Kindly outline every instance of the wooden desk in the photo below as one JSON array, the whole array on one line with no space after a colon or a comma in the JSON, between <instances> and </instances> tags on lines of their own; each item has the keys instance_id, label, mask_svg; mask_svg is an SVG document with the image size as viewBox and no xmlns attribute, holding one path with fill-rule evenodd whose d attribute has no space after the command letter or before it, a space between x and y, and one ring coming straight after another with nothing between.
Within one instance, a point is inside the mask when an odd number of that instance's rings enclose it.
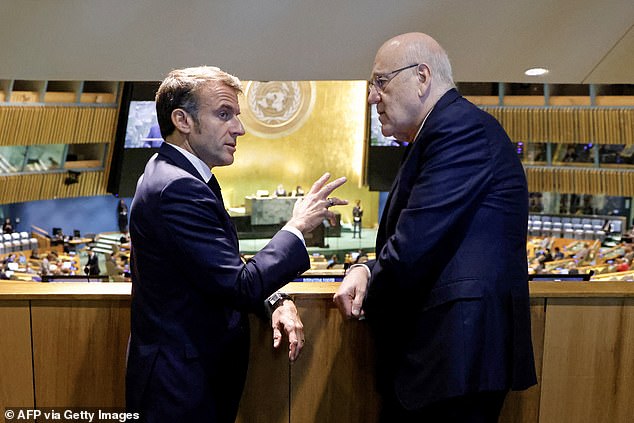
<instances>
[{"instance_id":1,"label":"wooden desk","mask_svg":"<svg viewBox=\"0 0 634 423\"><path fill-rule=\"evenodd\" d=\"M77 245L89 243L93 241L93 239L91 238L74 238L67 241L70 244Z\"/></svg>"},{"instance_id":2,"label":"wooden desk","mask_svg":"<svg viewBox=\"0 0 634 423\"><path fill-rule=\"evenodd\" d=\"M129 331L130 283L71 283L57 284L0 282L0 409L8 406L43 407L78 406L115 407L124 405L125 353ZM631 399L634 383L634 282L530 282L532 330L539 384L524 392L512 393L506 401L501 422L559 423L634 422L634 403ZM260 422L376 422L379 399L375 391L372 370L374 358L366 322L343 321L331 300L339 283L292 283L284 289L294 295L305 326L307 344L299 361L289 366L286 348L273 352L271 331L267 323L252 318L252 342L251 361L238 421L243 423Z\"/></svg>"}]
</instances>

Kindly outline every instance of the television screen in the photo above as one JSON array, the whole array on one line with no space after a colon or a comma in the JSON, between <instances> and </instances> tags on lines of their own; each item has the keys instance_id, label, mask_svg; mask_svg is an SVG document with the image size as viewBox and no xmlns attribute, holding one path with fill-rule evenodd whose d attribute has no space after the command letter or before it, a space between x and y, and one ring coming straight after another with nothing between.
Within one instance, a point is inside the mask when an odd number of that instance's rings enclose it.
<instances>
[{"instance_id":1,"label":"television screen","mask_svg":"<svg viewBox=\"0 0 634 423\"><path fill-rule=\"evenodd\" d=\"M126 127L125 144L125 148L146 148L159 147L163 140L161 136L156 114L155 101L146 101L132 100L129 104L129 108Z\"/></svg>"},{"instance_id":2,"label":"television screen","mask_svg":"<svg viewBox=\"0 0 634 423\"><path fill-rule=\"evenodd\" d=\"M144 168L145 164L149 158L158 148L163 141L158 130L154 98L160 82L151 82L139 81L124 83L116 134L108 183L108 192L123 197L131 197L134 193L136 183Z\"/></svg>"}]
</instances>

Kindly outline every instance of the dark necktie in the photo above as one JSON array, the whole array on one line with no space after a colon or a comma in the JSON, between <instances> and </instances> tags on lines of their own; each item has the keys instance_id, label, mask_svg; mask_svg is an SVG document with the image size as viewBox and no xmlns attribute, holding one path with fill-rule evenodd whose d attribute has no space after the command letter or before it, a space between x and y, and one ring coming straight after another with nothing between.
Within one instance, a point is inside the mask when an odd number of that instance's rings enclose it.
<instances>
[{"instance_id":1,"label":"dark necktie","mask_svg":"<svg viewBox=\"0 0 634 423\"><path fill-rule=\"evenodd\" d=\"M215 175L212 175L210 179L207 183L208 187L211 189L221 202L223 202L223 198L221 193L221 189Z\"/></svg>"},{"instance_id":2,"label":"dark necktie","mask_svg":"<svg viewBox=\"0 0 634 423\"><path fill-rule=\"evenodd\" d=\"M224 201L221 193L221 189L215 175L213 175L207 183L208 186L212 191L217 196L221 203L221 207L224 209ZM236 246L238 245L238 240L237 231L233 222L229 217L229 215L226 216L230 223L230 226L232 230Z\"/></svg>"}]
</instances>

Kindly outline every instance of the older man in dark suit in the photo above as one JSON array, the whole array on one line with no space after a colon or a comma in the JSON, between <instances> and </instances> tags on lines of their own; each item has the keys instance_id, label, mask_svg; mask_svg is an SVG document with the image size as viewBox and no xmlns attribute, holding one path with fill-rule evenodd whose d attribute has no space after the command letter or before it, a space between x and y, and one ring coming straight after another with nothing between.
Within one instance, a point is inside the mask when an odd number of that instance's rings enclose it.
<instances>
[{"instance_id":1,"label":"older man in dark suit","mask_svg":"<svg viewBox=\"0 0 634 423\"><path fill-rule=\"evenodd\" d=\"M376 105L383 134L410 143L385 205L376 240L377 259L366 266L352 267L335 296L335 301L344 315L351 318L366 317L374 332L378 349L378 384L384 396L383 422L496 422L506 394L511 389L524 389L536 383L531 339L526 257L525 253L528 205L527 184L522 165L509 138L497 121L462 97L455 88L447 55L437 42L423 33L409 33L392 38L380 48L375 58L368 101Z\"/></svg>"},{"instance_id":2,"label":"older man in dark suit","mask_svg":"<svg viewBox=\"0 0 634 423\"><path fill-rule=\"evenodd\" d=\"M240 111L237 95L241 92L240 80L216 68L200 67L172 71L159 88L156 99L158 121L165 141L156 155L150 159L138 184L131 208L132 278L131 334L126 383L127 407L146 422L234 422L246 375L249 347L248 312L263 312L265 301L272 317L274 346L279 347L282 330L289 339L289 360L294 361L301 351L304 340L302 325L292 300L273 292L309 267L309 259L302 236L335 215L327 208L347 201L327 197L333 190L345 182L345 177L327 184L328 173L318 180L307 195L297 202L291 219L258 254L244 264L240 258L236 231L224 207L220 188L212 172L213 167L233 164L238 136L245 134L238 116Z\"/></svg>"}]
</instances>

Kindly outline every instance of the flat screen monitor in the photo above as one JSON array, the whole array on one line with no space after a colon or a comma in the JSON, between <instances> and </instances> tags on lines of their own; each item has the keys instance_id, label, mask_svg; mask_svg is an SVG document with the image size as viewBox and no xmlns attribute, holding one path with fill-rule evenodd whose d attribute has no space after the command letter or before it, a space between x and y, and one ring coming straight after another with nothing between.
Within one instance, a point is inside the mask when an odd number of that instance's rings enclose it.
<instances>
[{"instance_id":1,"label":"flat screen monitor","mask_svg":"<svg viewBox=\"0 0 634 423\"><path fill-rule=\"evenodd\" d=\"M154 148L159 147L163 140L161 136L157 118L155 101L130 100L126 125L125 148Z\"/></svg>"},{"instance_id":2,"label":"flat screen monitor","mask_svg":"<svg viewBox=\"0 0 634 423\"><path fill-rule=\"evenodd\" d=\"M397 140L392 137L385 137L381 131L381 124L378 113L376 109L376 105L370 105L368 109L368 144L366 170L368 187L373 191L388 191L391 187L393 181L398 171L405 150L404 148L408 143Z\"/></svg>"},{"instance_id":3,"label":"flat screen monitor","mask_svg":"<svg viewBox=\"0 0 634 423\"><path fill-rule=\"evenodd\" d=\"M160 135L156 114L154 98L160 82L126 82L123 89L121 103L111 167L108 183L108 192L121 197L130 197L134 195L137 180L142 173L146 162L157 150L163 140Z\"/></svg>"}]
</instances>

